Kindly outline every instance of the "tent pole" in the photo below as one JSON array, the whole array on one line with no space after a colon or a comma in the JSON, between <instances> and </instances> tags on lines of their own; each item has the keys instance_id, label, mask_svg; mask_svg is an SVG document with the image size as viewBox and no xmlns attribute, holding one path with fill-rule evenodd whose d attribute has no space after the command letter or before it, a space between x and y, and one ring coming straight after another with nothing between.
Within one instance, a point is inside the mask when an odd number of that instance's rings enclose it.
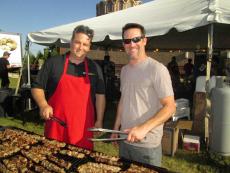
<instances>
[{"instance_id":1,"label":"tent pole","mask_svg":"<svg viewBox=\"0 0 230 173\"><path fill-rule=\"evenodd\" d=\"M27 71L28 69L27 73L28 71L27 76L28 74L27 78L28 76L27 86L30 87L31 86L30 75L30 62L29 49L29 44L28 42L28 47L27 60ZM28 40L27 39L27 41L28 41Z\"/></svg>"},{"instance_id":2,"label":"tent pole","mask_svg":"<svg viewBox=\"0 0 230 173\"><path fill-rule=\"evenodd\" d=\"M23 60L22 64L23 64L21 68L20 67L19 77L15 91L15 93L13 94L18 95L18 92L20 85L22 77L23 70L25 62L28 62L26 61L29 50L28 49L28 42L26 42L25 51L23 57L24 57Z\"/></svg>"},{"instance_id":3,"label":"tent pole","mask_svg":"<svg viewBox=\"0 0 230 173\"><path fill-rule=\"evenodd\" d=\"M211 105L208 90L209 86L208 86L210 78L212 58L213 56L213 35L214 25L212 24L210 24L208 30L208 41L207 58L206 75L206 111L204 120L205 130L204 134L205 136L206 148L207 150L209 146L210 132L210 112L208 111Z\"/></svg>"},{"instance_id":4,"label":"tent pole","mask_svg":"<svg viewBox=\"0 0 230 173\"><path fill-rule=\"evenodd\" d=\"M27 76L28 74L27 79L28 77L27 82L27 87L30 88L31 88L31 84L30 71L30 55L29 50L30 42L28 38L27 39L26 43L27 45ZM31 110L31 100L29 97L28 102L28 109Z\"/></svg>"},{"instance_id":5,"label":"tent pole","mask_svg":"<svg viewBox=\"0 0 230 173\"><path fill-rule=\"evenodd\" d=\"M17 96L18 95L18 91L19 89L22 76L23 67L21 67L19 71L19 76L16 87L14 95Z\"/></svg>"}]
</instances>

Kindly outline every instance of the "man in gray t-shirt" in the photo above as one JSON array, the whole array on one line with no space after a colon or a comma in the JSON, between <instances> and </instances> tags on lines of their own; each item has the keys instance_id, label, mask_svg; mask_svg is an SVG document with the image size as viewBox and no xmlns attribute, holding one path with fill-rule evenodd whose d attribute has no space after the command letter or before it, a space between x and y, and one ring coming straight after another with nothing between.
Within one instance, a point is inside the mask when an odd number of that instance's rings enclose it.
<instances>
[{"instance_id":1,"label":"man in gray t-shirt","mask_svg":"<svg viewBox=\"0 0 230 173\"><path fill-rule=\"evenodd\" d=\"M163 124L172 116L175 111L175 106L174 95L170 76L166 67L162 64L146 55L145 48L148 39L145 36L145 31L143 26L135 23L129 23L124 26L122 30L123 46L130 59L128 64L121 69L121 97L118 105L116 118L114 126L114 130L120 130L127 132L128 136L126 141L120 143L119 151L120 157L157 166L161 165L162 152L161 149L161 142L163 131ZM116 133L111 135L112 138L117 137Z\"/></svg>"}]
</instances>

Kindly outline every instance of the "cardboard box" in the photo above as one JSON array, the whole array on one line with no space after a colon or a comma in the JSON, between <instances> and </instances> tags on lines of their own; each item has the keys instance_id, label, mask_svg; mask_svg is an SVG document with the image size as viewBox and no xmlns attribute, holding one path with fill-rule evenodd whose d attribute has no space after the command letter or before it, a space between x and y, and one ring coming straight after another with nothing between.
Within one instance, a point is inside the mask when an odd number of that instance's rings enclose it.
<instances>
[{"instance_id":1,"label":"cardboard box","mask_svg":"<svg viewBox=\"0 0 230 173\"><path fill-rule=\"evenodd\" d=\"M192 134L200 136L204 136L205 126L204 120L194 120L193 123Z\"/></svg>"},{"instance_id":2,"label":"cardboard box","mask_svg":"<svg viewBox=\"0 0 230 173\"><path fill-rule=\"evenodd\" d=\"M184 135L183 140L183 149L191 151L195 151L199 153L200 151L200 137L198 136L188 135Z\"/></svg>"},{"instance_id":3,"label":"cardboard box","mask_svg":"<svg viewBox=\"0 0 230 173\"><path fill-rule=\"evenodd\" d=\"M203 120L205 116L206 112L206 93L200 92L196 92L194 93L193 102L193 119L197 121Z\"/></svg>"},{"instance_id":4,"label":"cardboard box","mask_svg":"<svg viewBox=\"0 0 230 173\"><path fill-rule=\"evenodd\" d=\"M167 155L174 156L175 152L176 152L178 143L178 137L179 129L177 128L164 128L162 140L162 150L163 154Z\"/></svg>"},{"instance_id":5,"label":"cardboard box","mask_svg":"<svg viewBox=\"0 0 230 173\"><path fill-rule=\"evenodd\" d=\"M173 122L173 121L165 123L164 128L162 140L162 148L163 154L167 155L174 156L175 153L178 147L178 139L179 131L180 129L184 129L191 130L192 128L192 121L182 120L178 120L180 121Z\"/></svg>"}]
</instances>

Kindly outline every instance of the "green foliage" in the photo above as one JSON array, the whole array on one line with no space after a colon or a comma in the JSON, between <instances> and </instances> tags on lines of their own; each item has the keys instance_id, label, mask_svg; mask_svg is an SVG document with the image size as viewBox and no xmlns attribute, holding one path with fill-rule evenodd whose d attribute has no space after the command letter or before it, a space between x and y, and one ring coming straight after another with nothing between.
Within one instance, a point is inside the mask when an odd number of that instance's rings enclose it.
<instances>
[{"instance_id":1,"label":"green foliage","mask_svg":"<svg viewBox=\"0 0 230 173\"><path fill-rule=\"evenodd\" d=\"M49 59L47 58L55 56L59 55L59 52L57 47L53 46L52 46L48 48L45 48L44 51L44 60Z\"/></svg>"},{"instance_id":2,"label":"green foliage","mask_svg":"<svg viewBox=\"0 0 230 173\"><path fill-rule=\"evenodd\" d=\"M41 51L38 51L37 56L36 54L36 59L44 59L45 55L43 55Z\"/></svg>"},{"instance_id":3,"label":"green foliage","mask_svg":"<svg viewBox=\"0 0 230 173\"><path fill-rule=\"evenodd\" d=\"M29 56L30 58L30 64L34 64L35 60L36 62L36 57L30 52Z\"/></svg>"},{"instance_id":4,"label":"green foliage","mask_svg":"<svg viewBox=\"0 0 230 173\"><path fill-rule=\"evenodd\" d=\"M50 55L49 48L45 48L44 51L44 58L42 59L46 60Z\"/></svg>"},{"instance_id":5,"label":"green foliage","mask_svg":"<svg viewBox=\"0 0 230 173\"><path fill-rule=\"evenodd\" d=\"M30 64L34 64L36 62L36 58L34 54L31 52L29 52L29 62ZM26 67L27 67L27 66L28 62L27 64L28 60L28 54L25 54L23 58L23 66Z\"/></svg>"},{"instance_id":6,"label":"green foliage","mask_svg":"<svg viewBox=\"0 0 230 173\"><path fill-rule=\"evenodd\" d=\"M59 55L58 48L56 47L52 49L51 50L51 56L55 56Z\"/></svg>"}]
</instances>

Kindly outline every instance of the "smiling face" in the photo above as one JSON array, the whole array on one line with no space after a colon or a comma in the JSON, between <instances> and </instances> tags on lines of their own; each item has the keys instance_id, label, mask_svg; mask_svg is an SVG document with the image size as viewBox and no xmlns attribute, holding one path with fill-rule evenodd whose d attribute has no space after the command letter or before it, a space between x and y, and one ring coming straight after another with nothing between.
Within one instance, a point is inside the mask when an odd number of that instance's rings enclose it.
<instances>
[{"instance_id":1,"label":"smiling face","mask_svg":"<svg viewBox=\"0 0 230 173\"><path fill-rule=\"evenodd\" d=\"M71 54L70 56L75 59L80 60L84 60L84 59L89 51L90 51L91 41L91 40L86 34L82 33L75 33L75 34L72 40L71 39L70 48Z\"/></svg>"},{"instance_id":2,"label":"smiling face","mask_svg":"<svg viewBox=\"0 0 230 173\"><path fill-rule=\"evenodd\" d=\"M144 37L142 37L142 34L140 29L136 28L131 28L127 30L124 33L123 45L127 54L128 54L130 58L130 62L132 63L136 63L146 58L145 48L147 41L148 40ZM131 39L131 42L126 42L126 39Z\"/></svg>"}]
</instances>

